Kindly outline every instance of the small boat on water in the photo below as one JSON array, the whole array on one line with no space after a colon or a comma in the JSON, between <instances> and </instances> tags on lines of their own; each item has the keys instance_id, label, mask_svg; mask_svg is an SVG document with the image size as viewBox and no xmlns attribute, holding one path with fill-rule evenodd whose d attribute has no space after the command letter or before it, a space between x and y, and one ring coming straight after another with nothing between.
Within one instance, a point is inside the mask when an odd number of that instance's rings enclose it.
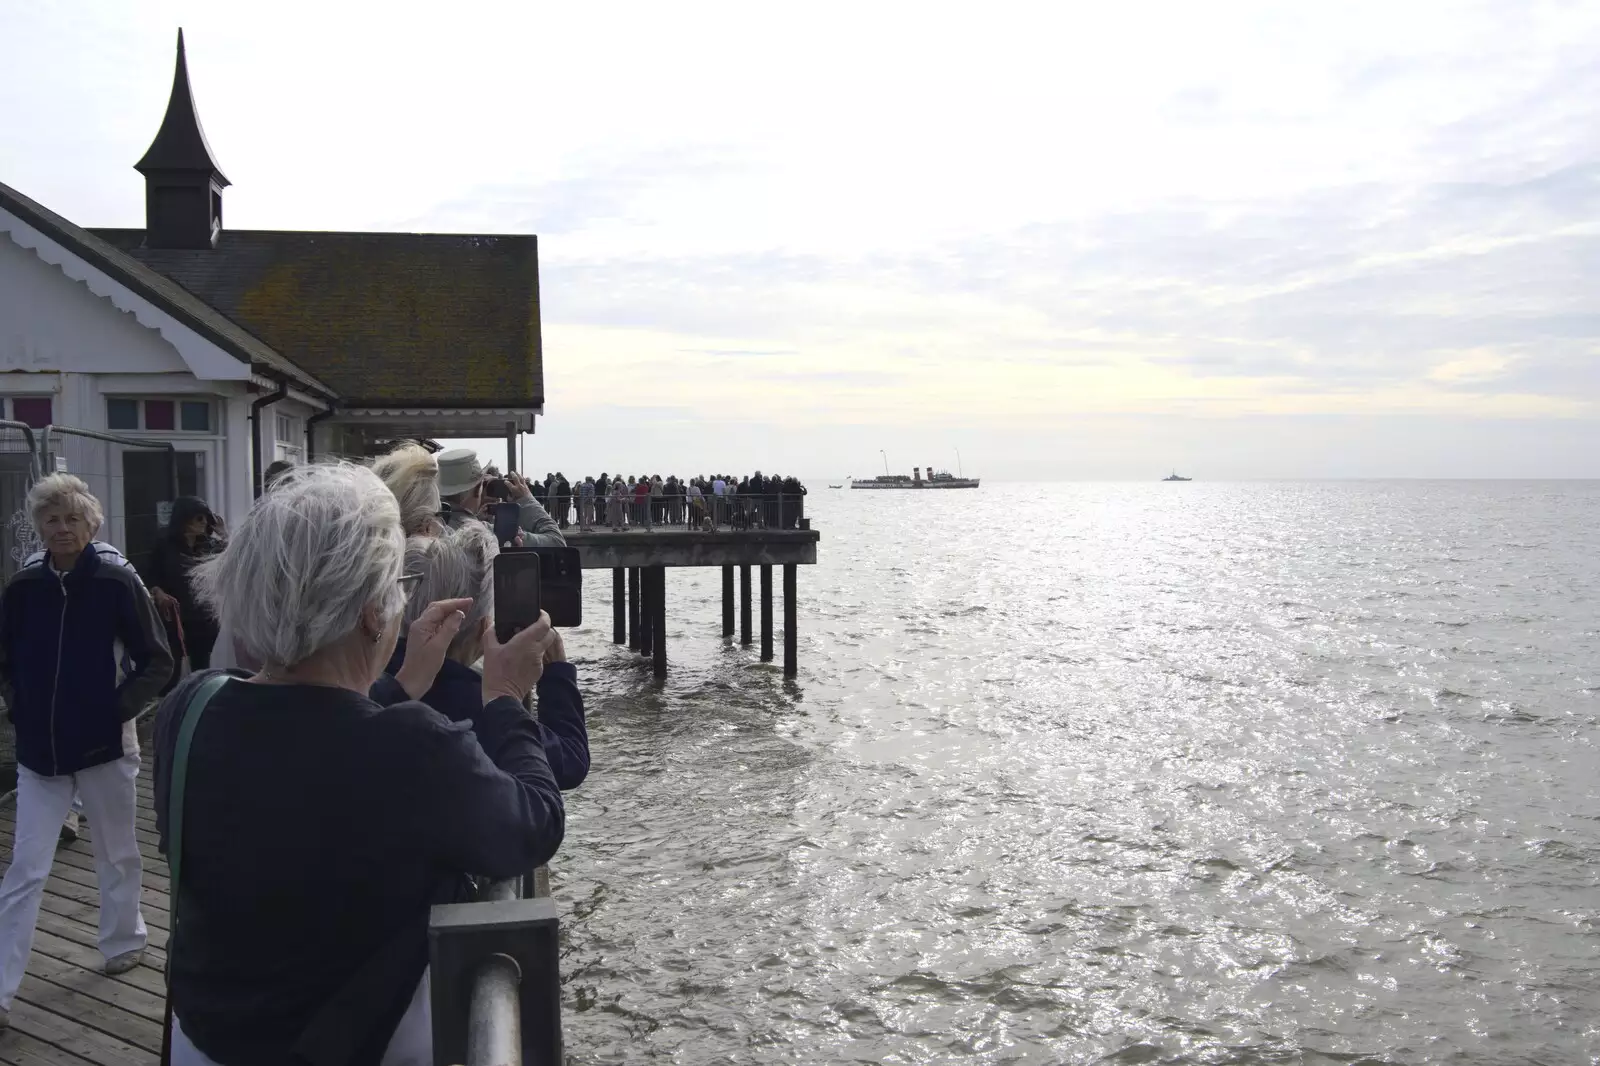
<instances>
[{"instance_id":1,"label":"small boat on water","mask_svg":"<svg viewBox=\"0 0 1600 1066\"><path fill-rule=\"evenodd\" d=\"M843 484L829 484L829 489L839 489L843 488Z\"/></svg>"},{"instance_id":2,"label":"small boat on water","mask_svg":"<svg viewBox=\"0 0 1600 1066\"><path fill-rule=\"evenodd\" d=\"M1193 480L1189 477L1182 477L1176 474L1175 470L1167 477L1161 480L1165 482L1188 482Z\"/></svg>"}]
</instances>

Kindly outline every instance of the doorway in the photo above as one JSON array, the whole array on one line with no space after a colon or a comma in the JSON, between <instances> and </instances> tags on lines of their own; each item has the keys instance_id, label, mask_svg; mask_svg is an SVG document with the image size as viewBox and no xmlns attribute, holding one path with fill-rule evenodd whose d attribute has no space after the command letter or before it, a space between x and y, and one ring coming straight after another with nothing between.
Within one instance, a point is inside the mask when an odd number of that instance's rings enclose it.
<instances>
[{"instance_id":1,"label":"doorway","mask_svg":"<svg viewBox=\"0 0 1600 1066\"><path fill-rule=\"evenodd\" d=\"M122 547L128 558L141 573L146 573L155 548L170 514L173 500L184 495L206 497L208 487L205 451L181 451L174 453L164 450L128 448L122 452L124 543Z\"/></svg>"}]
</instances>

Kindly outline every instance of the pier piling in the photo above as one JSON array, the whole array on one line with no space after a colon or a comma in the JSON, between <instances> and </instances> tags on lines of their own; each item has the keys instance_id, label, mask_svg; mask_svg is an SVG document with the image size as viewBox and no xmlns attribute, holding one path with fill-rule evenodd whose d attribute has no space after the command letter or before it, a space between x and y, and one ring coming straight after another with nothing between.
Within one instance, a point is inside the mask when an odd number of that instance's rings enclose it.
<instances>
[{"instance_id":1,"label":"pier piling","mask_svg":"<svg viewBox=\"0 0 1600 1066\"><path fill-rule=\"evenodd\" d=\"M722 568L722 637L731 638L735 633L734 612L734 566L725 564Z\"/></svg>"},{"instance_id":2,"label":"pier piling","mask_svg":"<svg viewBox=\"0 0 1600 1066\"><path fill-rule=\"evenodd\" d=\"M653 588L652 593L653 616L651 625L653 660L653 673L655 678L664 680L667 675L666 631L665 579L666 569L663 565L651 570Z\"/></svg>"},{"instance_id":3,"label":"pier piling","mask_svg":"<svg viewBox=\"0 0 1600 1066\"><path fill-rule=\"evenodd\" d=\"M619 645L626 644L626 600L624 568L616 567L612 569L613 629L612 642Z\"/></svg>"},{"instance_id":4,"label":"pier piling","mask_svg":"<svg viewBox=\"0 0 1600 1066\"><path fill-rule=\"evenodd\" d=\"M655 615L653 601L654 590L653 583L653 567L640 568L640 578L639 582L640 638L638 650L641 655L647 657L652 654L652 628Z\"/></svg>"},{"instance_id":5,"label":"pier piling","mask_svg":"<svg viewBox=\"0 0 1600 1066\"><path fill-rule=\"evenodd\" d=\"M761 645L760 658L762 662L769 662L774 658L773 645L773 599L772 566L764 563L760 568L761 624Z\"/></svg>"},{"instance_id":6,"label":"pier piling","mask_svg":"<svg viewBox=\"0 0 1600 1066\"><path fill-rule=\"evenodd\" d=\"M630 566L627 577L628 613L629 626L628 645L631 651L638 651L640 647L640 611L639 588L639 568Z\"/></svg>"},{"instance_id":7,"label":"pier piling","mask_svg":"<svg viewBox=\"0 0 1600 1066\"><path fill-rule=\"evenodd\" d=\"M784 675L790 677L797 676L797 564L783 564L784 636Z\"/></svg>"},{"instance_id":8,"label":"pier piling","mask_svg":"<svg viewBox=\"0 0 1600 1066\"><path fill-rule=\"evenodd\" d=\"M749 646L752 642L752 599L750 575L750 564L740 565L741 626L740 639L741 646Z\"/></svg>"}]
</instances>

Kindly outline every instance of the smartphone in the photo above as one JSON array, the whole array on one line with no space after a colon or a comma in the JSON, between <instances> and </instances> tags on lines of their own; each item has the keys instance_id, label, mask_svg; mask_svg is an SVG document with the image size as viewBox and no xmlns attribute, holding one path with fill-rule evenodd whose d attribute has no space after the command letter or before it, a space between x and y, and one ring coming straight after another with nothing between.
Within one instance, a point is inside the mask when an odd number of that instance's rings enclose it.
<instances>
[{"instance_id":1,"label":"smartphone","mask_svg":"<svg viewBox=\"0 0 1600 1066\"><path fill-rule=\"evenodd\" d=\"M540 558L537 553L516 551L503 553L495 557L493 567L495 635L500 643L508 642L517 632L536 623L542 611L541 578Z\"/></svg>"},{"instance_id":2,"label":"smartphone","mask_svg":"<svg viewBox=\"0 0 1600 1066\"><path fill-rule=\"evenodd\" d=\"M493 525L495 537L498 544L503 547L516 538L520 528L520 508L516 503L503 502L493 505Z\"/></svg>"},{"instance_id":3,"label":"smartphone","mask_svg":"<svg viewBox=\"0 0 1600 1066\"><path fill-rule=\"evenodd\" d=\"M541 587L543 608L550 617L552 626L563 628L579 627L582 623L582 580L581 557L578 549L569 547L536 547L531 550L541 558Z\"/></svg>"}]
</instances>

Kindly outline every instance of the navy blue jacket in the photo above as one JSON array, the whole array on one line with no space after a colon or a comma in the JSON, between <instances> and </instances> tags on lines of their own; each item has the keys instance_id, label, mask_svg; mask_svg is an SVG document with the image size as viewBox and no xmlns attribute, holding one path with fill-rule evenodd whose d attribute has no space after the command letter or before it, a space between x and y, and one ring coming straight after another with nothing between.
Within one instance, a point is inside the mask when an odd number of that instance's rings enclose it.
<instances>
[{"instance_id":1,"label":"navy blue jacket","mask_svg":"<svg viewBox=\"0 0 1600 1066\"><path fill-rule=\"evenodd\" d=\"M583 700L577 684L575 667L566 661L546 665L536 690L536 714L538 730L548 762L560 789L576 789L586 778L590 762ZM482 710L482 677L476 670L447 658L430 690L419 700L453 721L472 723ZM402 638L387 669L389 675L397 675L403 662L406 643Z\"/></svg>"},{"instance_id":2,"label":"navy blue jacket","mask_svg":"<svg viewBox=\"0 0 1600 1066\"><path fill-rule=\"evenodd\" d=\"M230 1066L281 1066L289 1062L377 1064L427 965L430 905L457 899L462 873L504 878L525 873L550 860L564 836L564 806L528 714L518 700L503 697L480 709L471 724L455 723L408 697L392 678L382 677L368 696L332 687L229 682L217 692L193 734L186 773L182 883L171 887L177 918L167 966L170 1002L186 1034L207 1057ZM154 790L157 825L165 849L178 732L196 687L217 673L206 670L178 685L156 713Z\"/></svg>"},{"instance_id":3,"label":"navy blue jacket","mask_svg":"<svg viewBox=\"0 0 1600 1066\"><path fill-rule=\"evenodd\" d=\"M85 548L72 570L58 574L44 554L33 557L12 577L0 599L0 692L16 732L18 763L37 774L51 777L70 774L129 755L130 722L155 698L171 673L172 663L162 622L136 572L109 546L97 542Z\"/></svg>"}]
</instances>

